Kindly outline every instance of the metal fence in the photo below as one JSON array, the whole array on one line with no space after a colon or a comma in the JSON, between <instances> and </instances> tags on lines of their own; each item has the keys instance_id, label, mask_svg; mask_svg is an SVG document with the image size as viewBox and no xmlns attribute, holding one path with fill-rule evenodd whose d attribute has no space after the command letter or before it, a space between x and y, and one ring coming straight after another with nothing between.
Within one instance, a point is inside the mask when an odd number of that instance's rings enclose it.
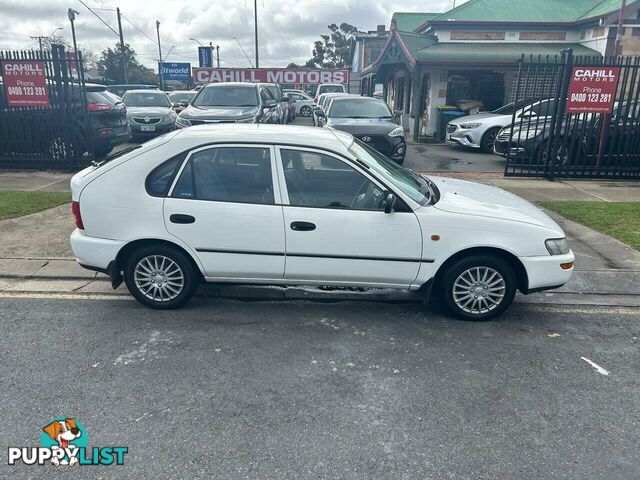
<instances>
[{"instance_id":1,"label":"metal fence","mask_svg":"<svg viewBox=\"0 0 640 480\"><path fill-rule=\"evenodd\" d=\"M565 50L560 57L522 57L516 81L514 98L515 104L511 126L499 132L495 145L495 151L506 157L505 176L545 177L552 180L556 177L615 178L640 178L640 57L616 57L610 58L574 56L571 50ZM619 72L616 79L611 81L612 94L609 113L598 113L594 110L572 113L567 110L569 102L575 100L570 90L574 67L601 68L605 72Z\"/></svg>"},{"instance_id":2,"label":"metal fence","mask_svg":"<svg viewBox=\"0 0 640 480\"><path fill-rule=\"evenodd\" d=\"M82 58L80 52L77 59L66 54L62 46L53 46L52 51L0 51L0 124L0 168L23 169L74 169L89 160L85 153L89 150L87 138L87 102L83 79ZM28 99L28 94L33 92L20 87L23 82L13 85L16 81L6 77L5 70L7 64L32 65L39 69L44 69L46 97L42 91L42 97L47 100L38 106L23 106L15 104L15 98L23 95Z\"/></svg>"}]
</instances>

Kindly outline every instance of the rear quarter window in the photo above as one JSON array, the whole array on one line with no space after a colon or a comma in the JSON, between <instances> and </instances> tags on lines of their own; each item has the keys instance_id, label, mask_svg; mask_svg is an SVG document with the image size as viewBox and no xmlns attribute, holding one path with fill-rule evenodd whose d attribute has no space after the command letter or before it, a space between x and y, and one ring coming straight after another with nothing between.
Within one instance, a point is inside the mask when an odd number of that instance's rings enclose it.
<instances>
[{"instance_id":1,"label":"rear quarter window","mask_svg":"<svg viewBox=\"0 0 640 480\"><path fill-rule=\"evenodd\" d=\"M180 167L187 156L187 151L166 161L157 167L148 175L145 183L145 187L148 194L155 197L162 197L166 196Z\"/></svg>"}]
</instances>

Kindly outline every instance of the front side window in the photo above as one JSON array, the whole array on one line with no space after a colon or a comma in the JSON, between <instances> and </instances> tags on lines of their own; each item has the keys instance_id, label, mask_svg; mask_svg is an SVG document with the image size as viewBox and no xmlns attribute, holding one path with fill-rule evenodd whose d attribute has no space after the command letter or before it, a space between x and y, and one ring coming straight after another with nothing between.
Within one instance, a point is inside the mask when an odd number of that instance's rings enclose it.
<instances>
[{"instance_id":1,"label":"front side window","mask_svg":"<svg viewBox=\"0 0 640 480\"><path fill-rule=\"evenodd\" d=\"M243 147L222 147L208 149L194 153L183 170L172 192L172 197L202 200L241 203L268 204L275 204L271 171L271 158L269 149L265 148Z\"/></svg>"},{"instance_id":2,"label":"front side window","mask_svg":"<svg viewBox=\"0 0 640 480\"><path fill-rule=\"evenodd\" d=\"M320 153L287 149L282 149L280 152L289 199L290 206L345 209L370 210L384 210L384 191L360 173L345 163L333 157Z\"/></svg>"}]
</instances>

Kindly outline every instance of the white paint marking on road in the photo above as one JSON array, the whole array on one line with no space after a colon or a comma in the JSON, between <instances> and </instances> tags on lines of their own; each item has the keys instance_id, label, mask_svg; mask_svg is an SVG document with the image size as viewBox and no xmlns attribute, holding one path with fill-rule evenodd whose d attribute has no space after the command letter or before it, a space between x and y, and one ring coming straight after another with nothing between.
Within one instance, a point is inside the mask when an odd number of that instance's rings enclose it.
<instances>
[{"instance_id":1,"label":"white paint marking on road","mask_svg":"<svg viewBox=\"0 0 640 480\"><path fill-rule=\"evenodd\" d=\"M603 368L598 365L591 360L585 357L581 357L581 359L590 365L599 373L603 375L608 376L610 372Z\"/></svg>"},{"instance_id":2,"label":"white paint marking on road","mask_svg":"<svg viewBox=\"0 0 640 480\"><path fill-rule=\"evenodd\" d=\"M92 368L96 368L100 363L101 362L98 362L94 364L93 363Z\"/></svg>"},{"instance_id":3,"label":"white paint marking on road","mask_svg":"<svg viewBox=\"0 0 640 480\"><path fill-rule=\"evenodd\" d=\"M141 416L133 421L137 422L147 417L149 417L153 415L152 413L146 412Z\"/></svg>"}]
</instances>

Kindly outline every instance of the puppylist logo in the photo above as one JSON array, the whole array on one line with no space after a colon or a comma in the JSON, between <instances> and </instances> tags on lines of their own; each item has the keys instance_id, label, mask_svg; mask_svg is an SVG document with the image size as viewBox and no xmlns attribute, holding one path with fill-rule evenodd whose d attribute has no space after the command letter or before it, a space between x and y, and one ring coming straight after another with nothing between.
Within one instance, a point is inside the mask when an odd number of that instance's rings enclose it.
<instances>
[{"instance_id":1,"label":"puppylist logo","mask_svg":"<svg viewBox=\"0 0 640 480\"><path fill-rule=\"evenodd\" d=\"M8 465L15 465L18 461L28 465L44 465L49 463L55 466L113 465L124 465L124 457L128 452L128 447L88 447L88 440L87 433L83 425L76 418L60 417L54 419L45 426L40 433L40 447L8 447Z\"/></svg>"}]
</instances>

